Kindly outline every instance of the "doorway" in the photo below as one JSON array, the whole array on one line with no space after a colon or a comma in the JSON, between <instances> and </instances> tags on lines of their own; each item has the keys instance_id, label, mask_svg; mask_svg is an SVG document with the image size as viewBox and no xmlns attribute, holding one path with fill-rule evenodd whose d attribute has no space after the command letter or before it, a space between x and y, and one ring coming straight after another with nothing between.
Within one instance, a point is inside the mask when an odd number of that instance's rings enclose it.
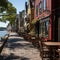
<instances>
[{"instance_id":1,"label":"doorway","mask_svg":"<svg viewBox=\"0 0 60 60\"><path fill-rule=\"evenodd\" d=\"M60 16L58 19L58 41L60 41Z\"/></svg>"}]
</instances>

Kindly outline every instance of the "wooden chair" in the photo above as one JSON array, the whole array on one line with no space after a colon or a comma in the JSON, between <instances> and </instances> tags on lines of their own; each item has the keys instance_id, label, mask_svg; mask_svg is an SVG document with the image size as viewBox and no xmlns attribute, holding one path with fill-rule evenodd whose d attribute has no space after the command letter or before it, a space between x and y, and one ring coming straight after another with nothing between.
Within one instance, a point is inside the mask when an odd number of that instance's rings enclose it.
<instances>
[{"instance_id":1,"label":"wooden chair","mask_svg":"<svg viewBox=\"0 0 60 60\"><path fill-rule=\"evenodd\" d=\"M45 60L46 59L50 60L50 53L49 49L45 46L43 45L43 41L39 41L40 49L40 55L42 58L42 60Z\"/></svg>"},{"instance_id":2,"label":"wooden chair","mask_svg":"<svg viewBox=\"0 0 60 60\"><path fill-rule=\"evenodd\" d=\"M60 49L59 47L56 51L58 54L56 58L58 59L56 60L60 60Z\"/></svg>"},{"instance_id":3,"label":"wooden chair","mask_svg":"<svg viewBox=\"0 0 60 60\"><path fill-rule=\"evenodd\" d=\"M34 36L32 36L31 39L32 44L36 47L39 48L39 42L38 44L39 39Z\"/></svg>"}]
</instances>

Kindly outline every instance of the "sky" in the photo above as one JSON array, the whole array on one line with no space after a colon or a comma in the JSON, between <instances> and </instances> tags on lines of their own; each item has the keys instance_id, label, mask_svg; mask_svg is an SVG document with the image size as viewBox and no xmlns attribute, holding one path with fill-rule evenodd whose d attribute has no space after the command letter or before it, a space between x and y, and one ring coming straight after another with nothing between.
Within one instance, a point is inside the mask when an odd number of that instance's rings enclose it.
<instances>
[{"instance_id":1,"label":"sky","mask_svg":"<svg viewBox=\"0 0 60 60\"><path fill-rule=\"evenodd\" d=\"M25 10L25 2L28 0L9 0L13 5L13 7L14 5L17 10L17 12L18 14L20 10L21 12L24 8Z\"/></svg>"},{"instance_id":2,"label":"sky","mask_svg":"<svg viewBox=\"0 0 60 60\"><path fill-rule=\"evenodd\" d=\"M21 11L25 9L25 2L28 0L9 0L17 10L17 12L18 14L20 10ZM9 22L4 23L6 22L0 22L0 27L7 27L7 26Z\"/></svg>"}]
</instances>

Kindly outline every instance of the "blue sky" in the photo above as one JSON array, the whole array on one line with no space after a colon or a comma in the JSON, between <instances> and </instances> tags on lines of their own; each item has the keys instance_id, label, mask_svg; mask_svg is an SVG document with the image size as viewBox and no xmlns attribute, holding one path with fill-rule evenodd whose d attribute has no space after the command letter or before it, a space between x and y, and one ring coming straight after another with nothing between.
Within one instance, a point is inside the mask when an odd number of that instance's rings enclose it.
<instances>
[{"instance_id":1,"label":"blue sky","mask_svg":"<svg viewBox=\"0 0 60 60\"><path fill-rule=\"evenodd\" d=\"M17 11L18 14L20 10L21 12L24 8L25 10L25 2L28 0L9 0L13 5L14 6L16 7Z\"/></svg>"},{"instance_id":2,"label":"blue sky","mask_svg":"<svg viewBox=\"0 0 60 60\"><path fill-rule=\"evenodd\" d=\"M17 10L17 12L18 14L20 10L21 12L24 8L25 10L25 2L28 0L9 0L13 5L13 7L14 5ZM7 26L9 22L5 23L4 22L0 22L0 27L6 27Z\"/></svg>"}]
</instances>

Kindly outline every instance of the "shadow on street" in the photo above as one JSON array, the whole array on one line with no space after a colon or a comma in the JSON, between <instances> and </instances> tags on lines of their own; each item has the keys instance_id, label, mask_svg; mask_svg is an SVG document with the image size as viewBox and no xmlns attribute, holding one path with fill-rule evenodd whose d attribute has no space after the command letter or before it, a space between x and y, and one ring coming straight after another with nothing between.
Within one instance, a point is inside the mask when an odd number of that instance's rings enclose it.
<instances>
[{"instance_id":1,"label":"shadow on street","mask_svg":"<svg viewBox=\"0 0 60 60\"><path fill-rule=\"evenodd\" d=\"M21 56L22 57L18 56L17 56L11 53L8 57L6 56L0 56L0 60L29 60L29 58ZM6 57L8 58L5 58Z\"/></svg>"},{"instance_id":2,"label":"shadow on street","mask_svg":"<svg viewBox=\"0 0 60 60\"><path fill-rule=\"evenodd\" d=\"M38 54L36 50L37 48L33 46L31 42L28 42L24 40L24 38L14 35L9 36L9 40L8 38L6 45L5 43L4 51L3 49L2 53L0 57L0 60L32 60L30 59L35 60L40 60L38 59L31 59L35 57L32 56L38 57L38 55L36 54Z\"/></svg>"}]
</instances>

